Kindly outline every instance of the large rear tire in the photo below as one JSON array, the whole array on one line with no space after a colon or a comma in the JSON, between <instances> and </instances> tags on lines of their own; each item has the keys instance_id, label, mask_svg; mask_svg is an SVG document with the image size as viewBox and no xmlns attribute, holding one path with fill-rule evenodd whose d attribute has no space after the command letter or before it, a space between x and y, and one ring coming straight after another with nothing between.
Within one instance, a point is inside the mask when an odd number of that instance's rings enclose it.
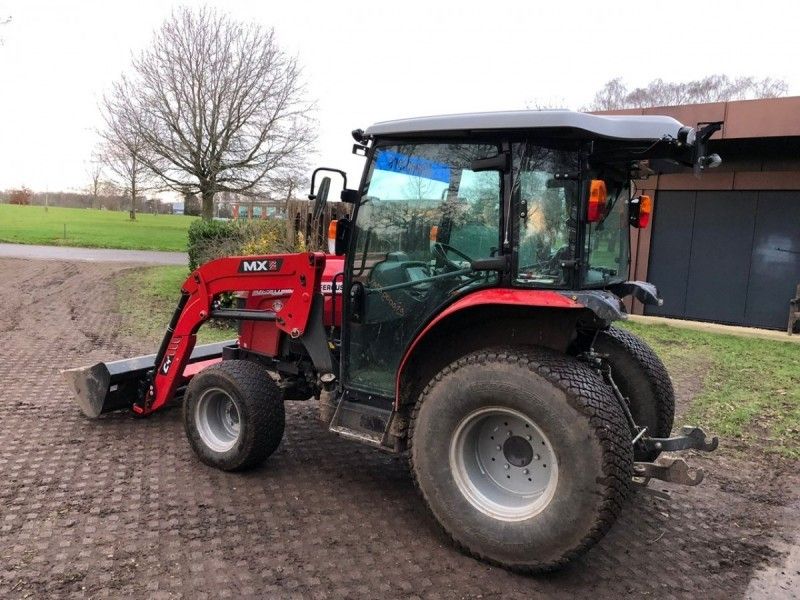
<instances>
[{"instance_id":1,"label":"large rear tire","mask_svg":"<svg viewBox=\"0 0 800 600\"><path fill-rule=\"evenodd\" d=\"M654 437L669 437L673 426L675 406L674 390L666 367L645 341L626 330L611 327L607 330L599 333L593 347L599 354L605 354L610 365L613 379L623 396L628 397L631 414L637 425L647 427L647 435ZM653 461L661 453L655 450L647 452L637 447L634 451L635 461Z\"/></svg>"},{"instance_id":2,"label":"large rear tire","mask_svg":"<svg viewBox=\"0 0 800 600\"><path fill-rule=\"evenodd\" d=\"M620 512L630 484L632 457L630 437L623 413L600 376L576 359L544 350L505 348L472 353L443 368L427 385L413 410L409 433L410 465L417 487L438 522L462 549L474 556L519 572L540 572L559 568L586 551L605 534Z\"/></svg>"},{"instance_id":3,"label":"large rear tire","mask_svg":"<svg viewBox=\"0 0 800 600\"><path fill-rule=\"evenodd\" d=\"M277 385L262 367L252 362L240 360L230 360L214 365L203 370L192 379L186 391L183 412L185 430L189 443L200 460L209 465L225 471L245 470L259 465L278 448L282 437L285 424L285 414L281 391Z\"/></svg>"}]
</instances>

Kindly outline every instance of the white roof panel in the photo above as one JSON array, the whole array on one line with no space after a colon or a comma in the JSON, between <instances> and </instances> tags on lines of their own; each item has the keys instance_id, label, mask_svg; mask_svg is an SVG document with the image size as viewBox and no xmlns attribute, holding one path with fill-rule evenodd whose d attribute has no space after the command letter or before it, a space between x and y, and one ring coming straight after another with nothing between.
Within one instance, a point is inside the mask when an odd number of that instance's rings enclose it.
<instances>
[{"instance_id":1,"label":"white roof panel","mask_svg":"<svg viewBox=\"0 0 800 600\"><path fill-rule=\"evenodd\" d=\"M678 130L683 126L680 122L669 116L615 115L597 115L566 110L519 110L509 111L455 114L412 118L379 122L369 127L365 133L372 136L393 136L401 134L514 129L567 128L582 130L599 137L626 140L657 140L666 136L677 137Z\"/></svg>"}]
</instances>

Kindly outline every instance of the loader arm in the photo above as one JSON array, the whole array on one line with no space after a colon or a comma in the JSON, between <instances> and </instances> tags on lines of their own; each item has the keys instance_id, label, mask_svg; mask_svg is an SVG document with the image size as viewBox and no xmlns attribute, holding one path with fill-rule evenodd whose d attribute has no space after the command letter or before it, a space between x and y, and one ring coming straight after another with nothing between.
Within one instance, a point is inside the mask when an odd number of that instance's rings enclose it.
<instances>
[{"instance_id":1,"label":"loader arm","mask_svg":"<svg viewBox=\"0 0 800 600\"><path fill-rule=\"evenodd\" d=\"M194 348L198 329L207 320L214 317L274 321L277 327L293 338L302 338L307 332L316 334L322 322L308 330L314 313L321 315L320 285L326 257L321 252L265 256L230 257L210 261L192 272L182 286L180 299L155 359L155 368L142 398L132 406L135 413L144 415L154 412L171 400L180 386L185 383L184 371ZM213 302L218 295L228 292L246 292L291 289L292 293L279 311L264 311L216 308ZM313 335L313 343L320 345L319 336ZM314 348L319 355L322 351Z\"/></svg>"}]
</instances>

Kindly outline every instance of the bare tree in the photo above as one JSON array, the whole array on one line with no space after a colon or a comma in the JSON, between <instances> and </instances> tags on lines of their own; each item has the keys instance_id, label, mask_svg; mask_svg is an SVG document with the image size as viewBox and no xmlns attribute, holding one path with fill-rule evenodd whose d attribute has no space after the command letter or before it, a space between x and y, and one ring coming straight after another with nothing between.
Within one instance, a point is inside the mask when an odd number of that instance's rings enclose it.
<instances>
[{"instance_id":1,"label":"bare tree","mask_svg":"<svg viewBox=\"0 0 800 600\"><path fill-rule=\"evenodd\" d=\"M270 176L308 148L314 138L311 114L313 106L305 99L300 69L295 58L288 56L279 48L273 31L256 24L239 22L210 9L192 10L181 7L156 32L151 46L133 60L133 74L122 78L115 86L111 95L114 114L128 121L130 128L138 133L148 151L142 160L170 187L184 193L200 193L204 218L212 218L214 194L221 191L255 194L268 185Z\"/></svg>"},{"instance_id":2,"label":"bare tree","mask_svg":"<svg viewBox=\"0 0 800 600\"><path fill-rule=\"evenodd\" d=\"M120 99L111 95L105 97L101 105L101 110L106 125L100 133L102 141L98 153L99 159L108 169L116 186L124 190L131 197L130 218L135 221L137 208L137 199L142 192L154 189L154 173L150 165L158 162L148 155L148 149L142 136L127 115L119 112Z\"/></svg>"},{"instance_id":3,"label":"bare tree","mask_svg":"<svg viewBox=\"0 0 800 600\"><path fill-rule=\"evenodd\" d=\"M296 156L293 160L287 161L286 165L270 173L268 184L269 195L273 198L278 199L282 199L287 210L289 206L289 202L299 196L299 191L309 183L309 179L307 175L308 169L306 164L302 157Z\"/></svg>"},{"instance_id":4,"label":"bare tree","mask_svg":"<svg viewBox=\"0 0 800 600\"><path fill-rule=\"evenodd\" d=\"M789 92L786 81L770 78L759 79L751 76L731 79L725 75L711 75L700 79L686 82L667 82L661 79L652 80L645 86L629 90L620 77L609 81L597 92L589 109L595 111L677 105L762 98L770 98L784 96Z\"/></svg>"},{"instance_id":5,"label":"bare tree","mask_svg":"<svg viewBox=\"0 0 800 600\"><path fill-rule=\"evenodd\" d=\"M95 156L87 167L87 174L90 181L86 191L92 197L91 206L94 210L99 207L99 198L103 190L104 181L102 181L103 171L103 162L102 157Z\"/></svg>"}]
</instances>

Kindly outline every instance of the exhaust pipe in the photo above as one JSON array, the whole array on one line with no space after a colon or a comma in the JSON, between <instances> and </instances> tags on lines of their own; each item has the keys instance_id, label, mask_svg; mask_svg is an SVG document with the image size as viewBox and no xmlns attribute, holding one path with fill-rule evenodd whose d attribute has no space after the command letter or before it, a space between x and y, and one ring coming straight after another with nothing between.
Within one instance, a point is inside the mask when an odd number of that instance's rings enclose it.
<instances>
[{"instance_id":1,"label":"exhaust pipe","mask_svg":"<svg viewBox=\"0 0 800 600\"><path fill-rule=\"evenodd\" d=\"M133 358L64 370L60 372L73 390L80 409L88 418L96 418L105 413L129 408L143 397L150 383L157 356L157 353ZM237 344L236 339L224 342L195 346L183 376L188 380L197 369L191 364L206 361L215 362L222 357L223 349Z\"/></svg>"}]
</instances>

